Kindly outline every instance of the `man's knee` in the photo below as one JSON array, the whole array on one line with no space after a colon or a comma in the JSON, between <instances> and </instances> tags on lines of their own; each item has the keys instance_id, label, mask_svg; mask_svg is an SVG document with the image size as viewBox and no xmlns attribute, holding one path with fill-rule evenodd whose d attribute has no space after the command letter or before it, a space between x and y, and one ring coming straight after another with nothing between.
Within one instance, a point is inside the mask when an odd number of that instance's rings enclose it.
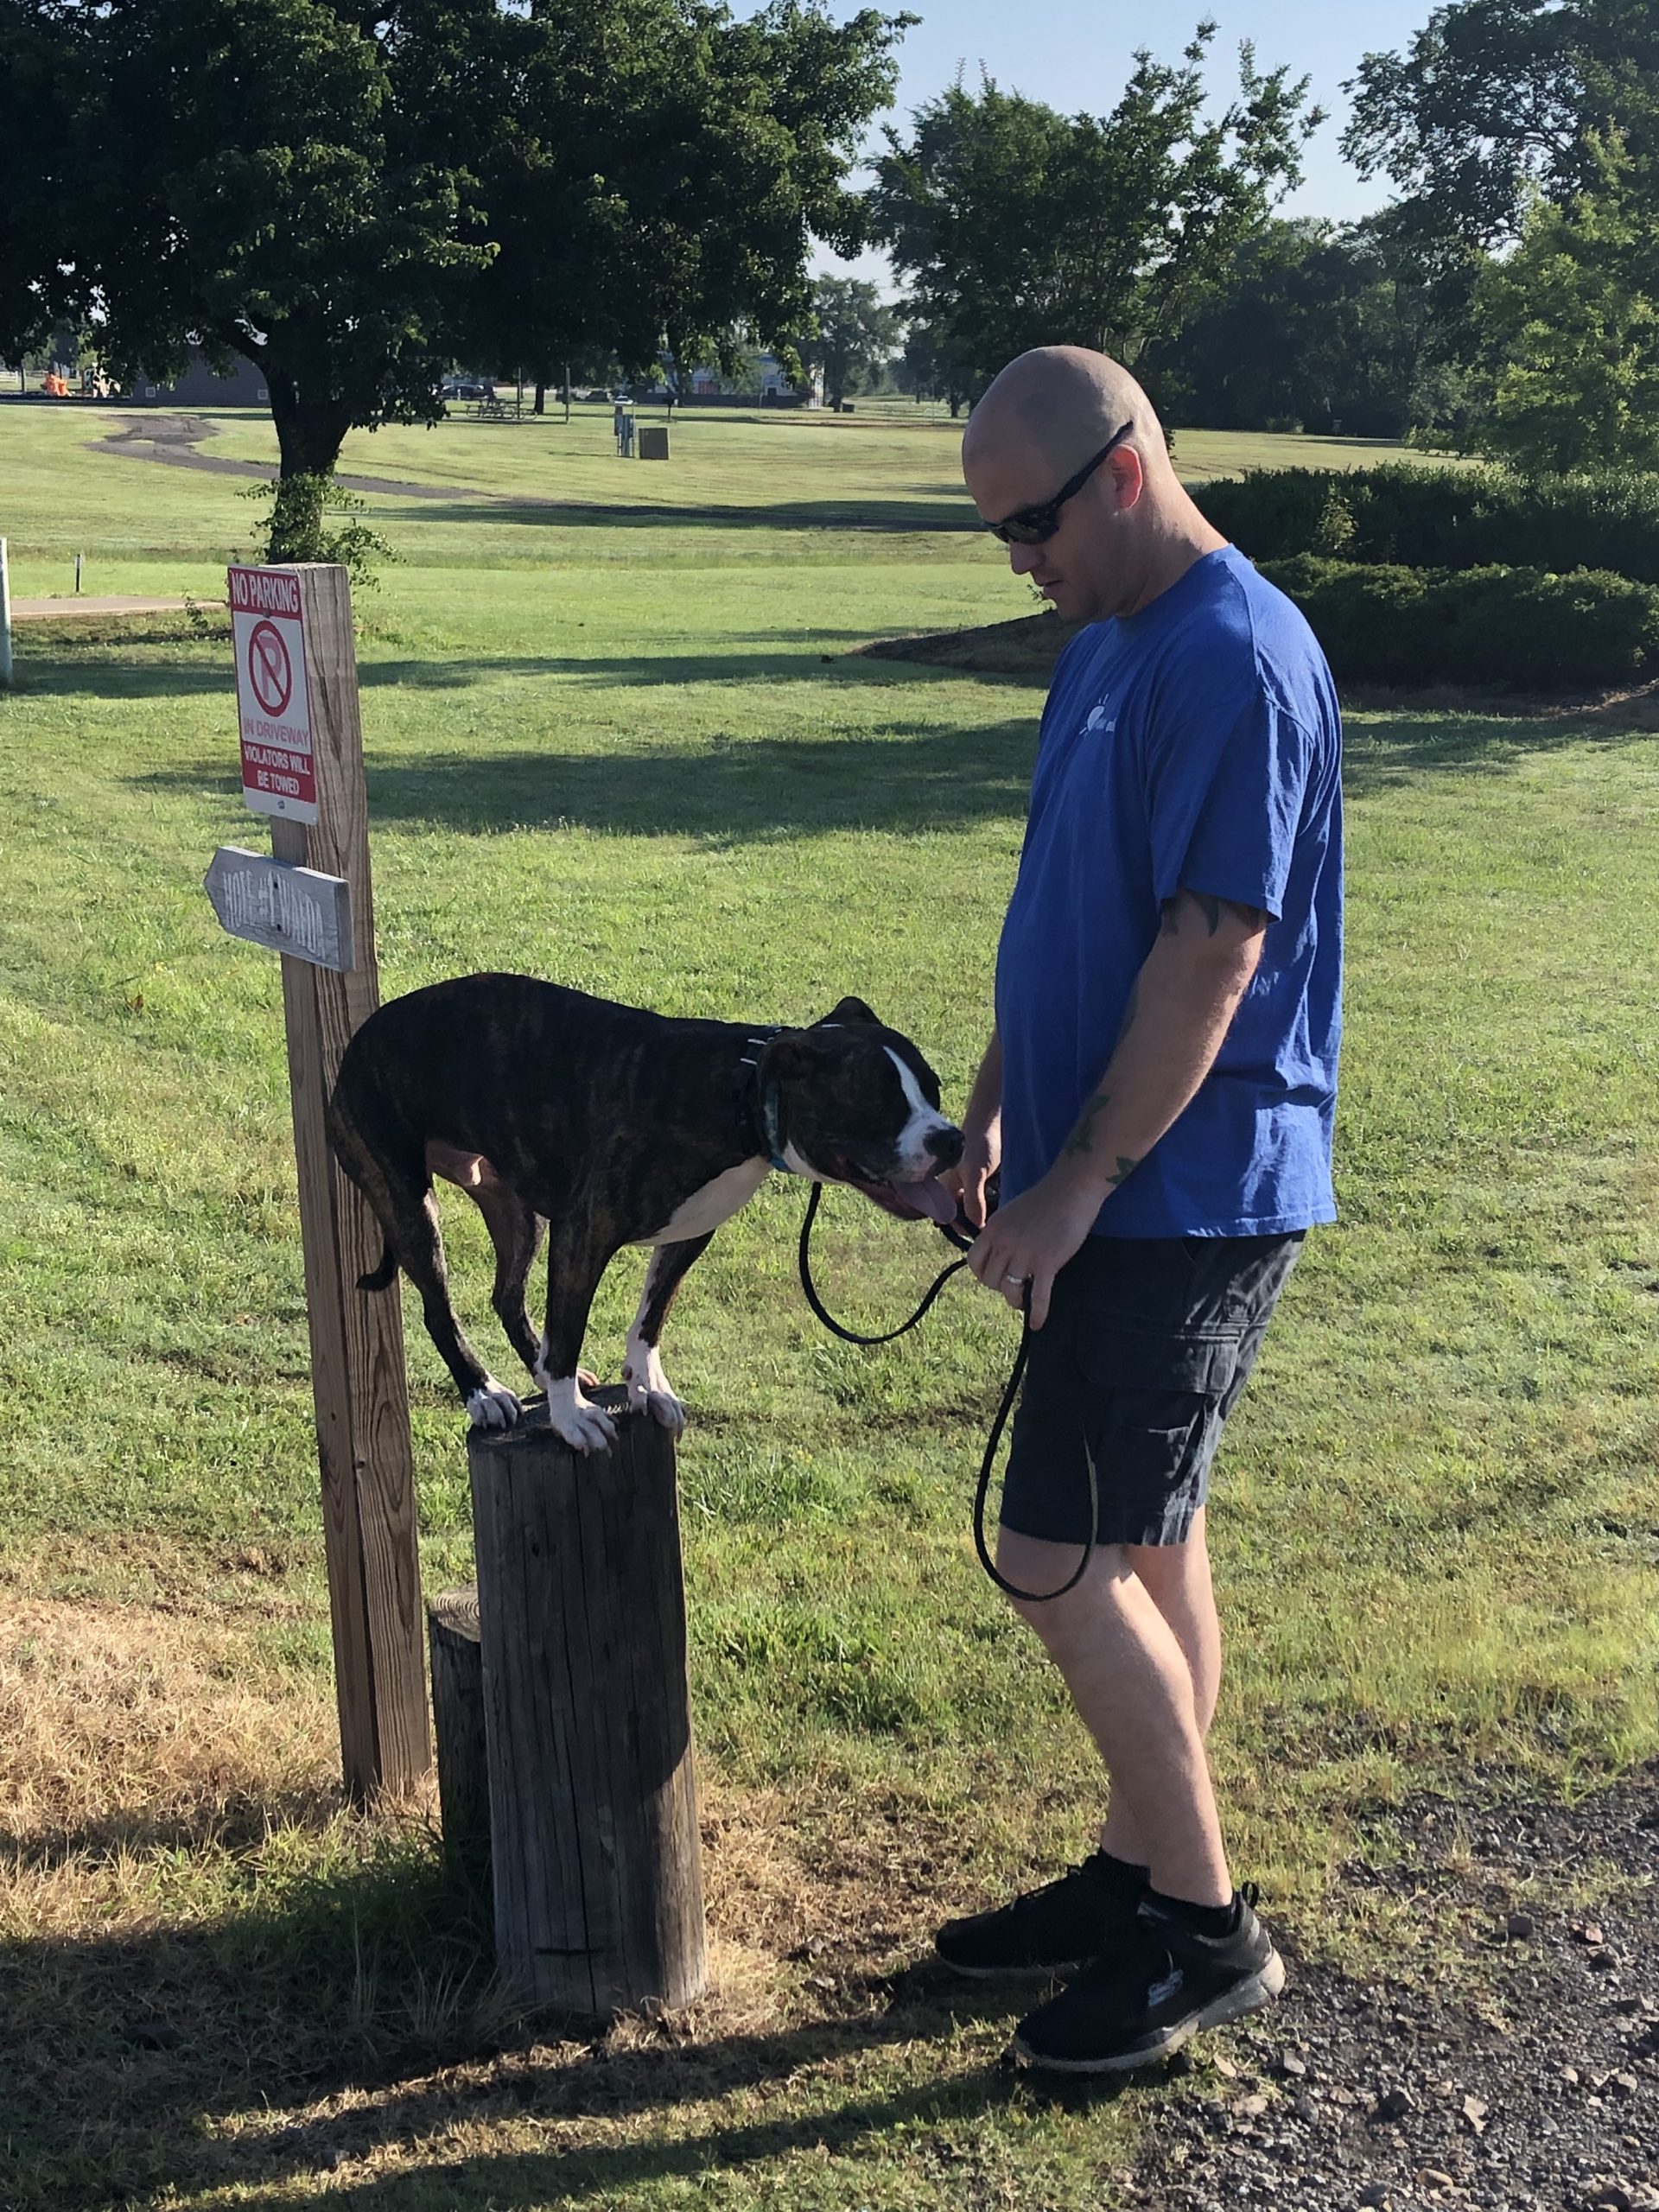
<instances>
[{"instance_id":1,"label":"man's knee","mask_svg":"<svg viewBox=\"0 0 1659 2212\"><path fill-rule=\"evenodd\" d=\"M1063 1589L1078 1569L1078 1547L1034 1538L1004 1526L999 1529L995 1560L999 1573L1014 1588L1008 1596L1015 1611L1032 1626L1050 1652L1057 1656L1097 1624L1102 1609L1116 1602L1131 1572L1127 1547L1111 1544L1096 1547L1084 1573L1071 1590Z\"/></svg>"}]
</instances>

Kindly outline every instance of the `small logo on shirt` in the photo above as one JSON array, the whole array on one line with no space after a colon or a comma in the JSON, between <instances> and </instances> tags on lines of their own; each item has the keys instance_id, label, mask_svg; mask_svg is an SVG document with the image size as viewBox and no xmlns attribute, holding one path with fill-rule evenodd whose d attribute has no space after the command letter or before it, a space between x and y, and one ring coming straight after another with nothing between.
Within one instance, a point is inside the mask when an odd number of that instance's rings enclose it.
<instances>
[{"instance_id":1,"label":"small logo on shirt","mask_svg":"<svg viewBox=\"0 0 1659 2212\"><path fill-rule=\"evenodd\" d=\"M1096 706L1084 724L1085 732L1099 732L1103 734L1111 734L1116 729L1116 716L1108 719L1107 711L1109 702L1103 701Z\"/></svg>"}]
</instances>

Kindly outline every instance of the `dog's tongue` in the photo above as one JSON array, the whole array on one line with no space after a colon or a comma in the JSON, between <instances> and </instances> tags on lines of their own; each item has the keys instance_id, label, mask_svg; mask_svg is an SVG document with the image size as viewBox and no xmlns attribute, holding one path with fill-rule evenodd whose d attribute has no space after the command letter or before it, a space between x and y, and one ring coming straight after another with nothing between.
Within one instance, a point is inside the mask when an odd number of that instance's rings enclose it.
<instances>
[{"instance_id":1,"label":"dog's tongue","mask_svg":"<svg viewBox=\"0 0 1659 2212\"><path fill-rule=\"evenodd\" d=\"M895 1186L901 1198L913 1206L923 1217L942 1224L948 1224L955 1220L958 1203L936 1177L918 1184L908 1184Z\"/></svg>"}]
</instances>

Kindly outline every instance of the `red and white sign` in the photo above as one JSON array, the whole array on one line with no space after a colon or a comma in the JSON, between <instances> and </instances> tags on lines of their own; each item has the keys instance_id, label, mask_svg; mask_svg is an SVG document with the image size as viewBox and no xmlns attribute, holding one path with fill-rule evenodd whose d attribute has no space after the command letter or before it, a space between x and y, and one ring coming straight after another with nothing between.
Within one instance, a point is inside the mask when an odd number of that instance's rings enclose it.
<instances>
[{"instance_id":1,"label":"red and white sign","mask_svg":"<svg viewBox=\"0 0 1659 2212\"><path fill-rule=\"evenodd\" d=\"M302 605L298 578L283 569L232 567L228 572L240 728L244 799L251 810L310 823L318 819L310 712L305 665Z\"/></svg>"}]
</instances>

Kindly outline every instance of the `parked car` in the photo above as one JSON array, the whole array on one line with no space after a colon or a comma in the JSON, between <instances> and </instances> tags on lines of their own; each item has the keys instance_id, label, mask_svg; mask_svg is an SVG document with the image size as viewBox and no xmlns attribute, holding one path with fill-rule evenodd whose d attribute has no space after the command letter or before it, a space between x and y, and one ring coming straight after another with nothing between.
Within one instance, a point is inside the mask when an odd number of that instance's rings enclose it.
<instances>
[{"instance_id":1,"label":"parked car","mask_svg":"<svg viewBox=\"0 0 1659 2212\"><path fill-rule=\"evenodd\" d=\"M494 397L495 388L493 382L456 378L447 380L441 386L441 397L447 400L474 401Z\"/></svg>"}]
</instances>

